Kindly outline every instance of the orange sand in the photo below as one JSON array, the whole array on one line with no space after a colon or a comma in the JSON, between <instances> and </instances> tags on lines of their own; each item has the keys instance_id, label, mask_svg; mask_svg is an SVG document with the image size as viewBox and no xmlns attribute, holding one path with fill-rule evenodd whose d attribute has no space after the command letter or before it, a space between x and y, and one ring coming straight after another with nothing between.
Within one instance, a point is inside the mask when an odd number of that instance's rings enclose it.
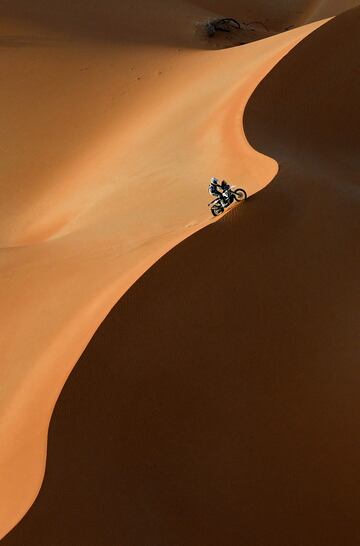
<instances>
[{"instance_id":1,"label":"orange sand","mask_svg":"<svg viewBox=\"0 0 360 546\"><path fill-rule=\"evenodd\" d=\"M251 148L244 135L242 117L246 102L259 82L298 42L327 21L323 20L243 46L219 50L205 50L204 40L196 30L196 24L209 18L216 9L203 1L191 5L179 0L166 7L160 2L143 3L143 15L134 18L130 4L92 12L81 2L61 10L61 2L26 9L21 2L4 2L0 12L0 41L4 79L0 89L3 111L0 131L2 178L0 212L1 345L0 458L0 537L7 533L27 511L37 495L44 473L48 424L55 403L66 378L104 317L135 280L174 245L213 221L209 214L207 187L209 176L218 176L246 188L249 195L260 190L272 180L277 171L277 162ZM323 1L309 14L325 17Z\"/></svg>"}]
</instances>

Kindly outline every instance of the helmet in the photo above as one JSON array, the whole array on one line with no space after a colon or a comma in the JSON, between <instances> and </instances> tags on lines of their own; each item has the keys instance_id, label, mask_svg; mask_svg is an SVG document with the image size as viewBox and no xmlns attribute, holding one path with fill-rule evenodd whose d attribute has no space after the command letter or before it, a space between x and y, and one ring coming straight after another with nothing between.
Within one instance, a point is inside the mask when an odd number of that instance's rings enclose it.
<instances>
[{"instance_id":1,"label":"helmet","mask_svg":"<svg viewBox=\"0 0 360 546\"><path fill-rule=\"evenodd\" d=\"M211 180L211 184L215 184L218 183L218 179L214 177L212 177Z\"/></svg>"}]
</instances>

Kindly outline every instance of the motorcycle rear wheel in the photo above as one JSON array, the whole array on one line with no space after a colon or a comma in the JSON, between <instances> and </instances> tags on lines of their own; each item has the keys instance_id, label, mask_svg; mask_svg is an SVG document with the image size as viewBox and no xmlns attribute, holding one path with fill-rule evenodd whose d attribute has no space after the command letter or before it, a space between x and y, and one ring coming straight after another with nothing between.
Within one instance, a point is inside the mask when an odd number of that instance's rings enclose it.
<instances>
[{"instance_id":1,"label":"motorcycle rear wheel","mask_svg":"<svg viewBox=\"0 0 360 546\"><path fill-rule=\"evenodd\" d=\"M217 205L213 205L211 208L211 213L212 211L213 216L218 216L223 213L224 210L222 206Z\"/></svg>"}]
</instances>

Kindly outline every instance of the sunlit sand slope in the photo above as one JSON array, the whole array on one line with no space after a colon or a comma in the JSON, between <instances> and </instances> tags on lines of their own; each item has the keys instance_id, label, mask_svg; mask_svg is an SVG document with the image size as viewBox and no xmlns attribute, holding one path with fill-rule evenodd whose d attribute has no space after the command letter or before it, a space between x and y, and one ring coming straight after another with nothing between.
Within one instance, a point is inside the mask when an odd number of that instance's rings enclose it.
<instances>
[{"instance_id":1,"label":"sunlit sand slope","mask_svg":"<svg viewBox=\"0 0 360 546\"><path fill-rule=\"evenodd\" d=\"M99 328L64 387L51 422L47 471L41 493L24 519L3 540L4 546L120 545L125 546L232 546L239 544L266 546L352 546L360 542L359 517L360 442L359 351L355 345L359 310L357 242L359 238L359 126L358 103L360 36L360 9L329 22L305 39L276 66L253 94L245 114L245 130L252 145L279 162L280 171L273 183L220 221L193 235L162 258L126 293Z\"/></svg>"}]
</instances>

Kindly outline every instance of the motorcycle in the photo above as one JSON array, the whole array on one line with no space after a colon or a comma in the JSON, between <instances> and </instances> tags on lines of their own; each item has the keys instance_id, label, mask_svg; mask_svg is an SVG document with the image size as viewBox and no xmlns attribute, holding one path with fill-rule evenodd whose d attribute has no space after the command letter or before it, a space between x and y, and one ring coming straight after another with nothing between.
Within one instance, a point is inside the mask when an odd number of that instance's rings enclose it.
<instances>
[{"instance_id":1,"label":"motorcycle","mask_svg":"<svg viewBox=\"0 0 360 546\"><path fill-rule=\"evenodd\" d=\"M224 212L226 208L230 206L232 203L244 201L247 197L247 194L245 190L241 188L235 188L235 186L231 186L231 187L227 185L227 189L223 190L221 196L217 195L216 199L215 199L208 204L211 209L213 216L218 216ZM217 193L213 193L211 185L210 184L209 191L210 195L214 196Z\"/></svg>"}]
</instances>

